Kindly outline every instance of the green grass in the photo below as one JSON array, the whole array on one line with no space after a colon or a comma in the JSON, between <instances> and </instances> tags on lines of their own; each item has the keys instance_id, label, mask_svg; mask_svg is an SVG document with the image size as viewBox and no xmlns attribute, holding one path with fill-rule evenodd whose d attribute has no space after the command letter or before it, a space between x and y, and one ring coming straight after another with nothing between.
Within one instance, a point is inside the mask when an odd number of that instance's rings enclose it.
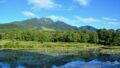
<instances>
[{"instance_id":1,"label":"green grass","mask_svg":"<svg viewBox=\"0 0 120 68\"><path fill-rule=\"evenodd\" d=\"M46 42L42 43L34 41L17 41L5 40L1 40L0 43L0 48L34 48L32 49L37 48L50 48L63 47L61 48L68 47L81 48L97 48L103 46L101 45L92 44L86 43L72 43L58 42L54 43L50 42Z\"/></svg>"},{"instance_id":2,"label":"green grass","mask_svg":"<svg viewBox=\"0 0 120 68\"><path fill-rule=\"evenodd\" d=\"M80 51L88 50L93 49L99 49L101 53L116 54L120 54L120 46L106 46L98 44L83 43L72 43L58 42L55 43L51 42L44 42L44 43L33 41L22 41L8 40L1 40L0 43L0 49L2 50L6 49L17 50L38 50L45 53L51 53L49 54L53 53L56 54L60 53L58 54L65 53L76 53Z\"/></svg>"}]
</instances>

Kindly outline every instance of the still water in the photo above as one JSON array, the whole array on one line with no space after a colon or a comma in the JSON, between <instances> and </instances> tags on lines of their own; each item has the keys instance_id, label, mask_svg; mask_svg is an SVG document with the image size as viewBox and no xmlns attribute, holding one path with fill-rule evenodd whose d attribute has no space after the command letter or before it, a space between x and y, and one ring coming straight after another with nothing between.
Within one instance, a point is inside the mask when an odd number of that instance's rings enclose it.
<instances>
[{"instance_id":1,"label":"still water","mask_svg":"<svg viewBox=\"0 0 120 68\"><path fill-rule=\"evenodd\" d=\"M58 66L54 65L50 68L120 68L120 63L118 61L110 62L109 61L105 62L97 61L98 60L93 60L88 62L82 61L73 61L61 66Z\"/></svg>"},{"instance_id":2,"label":"still water","mask_svg":"<svg viewBox=\"0 0 120 68\"><path fill-rule=\"evenodd\" d=\"M15 50L1 50L0 53L0 68L120 68L120 54L103 54L96 50L84 51L80 51L75 54L68 54L54 55L46 54L39 51L40 50L29 51L19 50L21 51Z\"/></svg>"},{"instance_id":3,"label":"still water","mask_svg":"<svg viewBox=\"0 0 120 68\"><path fill-rule=\"evenodd\" d=\"M74 61L67 63L66 64L61 66L58 66L54 65L50 67L52 68L120 68L120 62L116 61L112 62L108 61L107 62L103 62L95 60L87 62L83 61ZM10 64L0 62L0 68L12 68ZM27 67L20 65L18 65L14 68L27 68Z\"/></svg>"}]
</instances>

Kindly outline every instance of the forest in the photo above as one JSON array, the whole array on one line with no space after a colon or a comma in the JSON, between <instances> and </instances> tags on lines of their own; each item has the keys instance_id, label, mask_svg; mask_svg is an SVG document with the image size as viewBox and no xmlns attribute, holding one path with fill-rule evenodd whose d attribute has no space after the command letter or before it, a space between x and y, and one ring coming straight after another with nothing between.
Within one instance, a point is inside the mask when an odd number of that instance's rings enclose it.
<instances>
[{"instance_id":1,"label":"forest","mask_svg":"<svg viewBox=\"0 0 120 68\"><path fill-rule=\"evenodd\" d=\"M26 41L35 41L43 43L46 42L71 42L86 43L92 43L106 45L115 46L119 46L120 44L120 31L118 30L114 30L100 29L96 31L83 30L79 31L46 31L30 30L20 30L14 29L12 30L0 30L0 40L11 40Z\"/></svg>"}]
</instances>

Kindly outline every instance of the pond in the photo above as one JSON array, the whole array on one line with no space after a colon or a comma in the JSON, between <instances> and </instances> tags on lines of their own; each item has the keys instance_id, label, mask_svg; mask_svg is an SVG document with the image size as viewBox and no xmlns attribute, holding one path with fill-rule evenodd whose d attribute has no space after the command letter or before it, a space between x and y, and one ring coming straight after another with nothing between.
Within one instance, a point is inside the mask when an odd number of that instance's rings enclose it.
<instances>
[{"instance_id":1,"label":"pond","mask_svg":"<svg viewBox=\"0 0 120 68\"><path fill-rule=\"evenodd\" d=\"M108 61L106 62L102 62L97 60L93 60L88 62L82 61L73 61L61 66L58 66L54 65L50 68L120 68L120 62L116 61L112 62Z\"/></svg>"},{"instance_id":2,"label":"pond","mask_svg":"<svg viewBox=\"0 0 120 68\"><path fill-rule=\"evenodd\" d=\"M120 68L120 54L104 54L99 52L99 50L95 50L81 51L71 54L72 53L68 54L68 52L63 53L65 54L56 54L58 55L54 54L50 53L50 54L43 52L40 50L0 50L0 68Z\"/></svg>"}]
</instances>

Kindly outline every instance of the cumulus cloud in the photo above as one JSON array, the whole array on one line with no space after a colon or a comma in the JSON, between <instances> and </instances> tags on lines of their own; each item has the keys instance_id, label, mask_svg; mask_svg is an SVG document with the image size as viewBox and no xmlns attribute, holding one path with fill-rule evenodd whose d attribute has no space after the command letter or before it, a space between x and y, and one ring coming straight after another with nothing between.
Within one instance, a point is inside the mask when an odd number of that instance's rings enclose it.
<instances>
[{"instance_id":1,"label":"cumulus cloud","mask_svg":"<svg viewBox=\"0 0 120 68\"><path fill-rule=\"evenodd\" d=\"M90 2L90 0L73 0L78 3L82 6L88 6Z\"/></svg>"},{"instance_id":2,"label":"cumulus cloud","mask_svg":"<svg viewBox=\"0 0 120 68\"><path fill-rule=\"evenodd\" d=\"M35 17L37 16L32 12L28 11L23 11L25 12L22 12L24 16Z\"/></svg>"},{"instance_id":3,"label":"cumulus cloud","mask_svg":"<svg viewBox=\"0 0 120 68\"><path fill-rule=\"evenodd\" d=\"M96 22L100 22L100 20L99 19L91 18L93 17L84 18L79 16L75 16L76 19L81 22L85 23Z\"/></svg>"},{"instance_id":4,"label":"cumulus cloud","mask_svg":"<svg viewBox=\"0 0 120 68\"><path fill-rule=\"evenodd\" d=\"M74 26L78 23L77 22L75 19L71 19L63 16L59 16L51 15L52 16L47 16L50 18L55 21L58 21L59 20L64 22L68 24L70 24Z\"/></svg>"},{"instance_id":5,"label":"cumulus cloud","mask_svg":"<svg viewBox=\"0 0 120 68\"><path fill-rule=\"evenodd\" d=\"M56 1L52 0L28 0L28 3L34 7L32 8L40 8L47 9L51 9L61 6L58 4L54 2Z\"/></svg>"}]
</instances>

